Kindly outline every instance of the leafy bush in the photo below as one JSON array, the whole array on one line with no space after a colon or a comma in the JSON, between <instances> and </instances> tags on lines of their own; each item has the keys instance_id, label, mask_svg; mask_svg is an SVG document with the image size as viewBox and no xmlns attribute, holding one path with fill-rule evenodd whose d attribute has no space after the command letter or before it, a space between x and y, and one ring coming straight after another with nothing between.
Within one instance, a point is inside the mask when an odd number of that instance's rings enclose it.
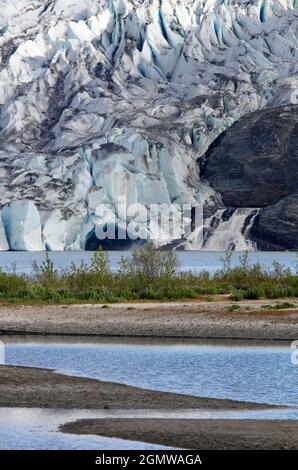
<instances>
[{"instance_id":1,"label":"leafy bush","mask_svg":"<svg viewBox=\"0 0 298 470\"><path fill-rule=\"evenodd\" d=\"M244 292L241 290L237 290L233 292L232 296L232 300L239 301L240 301L244 299Z\"/></svg>"},{"instance_id":2,"label":"leafy bush","mask_svg":"<svg viewBox=\"0 0 298 470\"><path fill-rule=\"evenodd\" d=\"M294 304L287 302L283 302L272 306L267 307L274 310L281 310L286 309L295 308L295 304Z\"/></svg>"},{"instance_id":3,"label":"leafy bush","mask_svg":"<svg viewBox=\"0 0 298 470\"><path fill-rule=\"evenodd\" d=\"M262 298L265 297L265 293L264 289L260 288L250 288L246 290L245 289L243 297L246 299L248 299L257 300Z\"/></svg>"},{"instance_id":4,"label":"leafy bush","mask_svg":"<svg viewBox=\"0 0 298 470\"><path fill-rule=\"evenodd\" d=\"M82 260L80 264L71 263L68 271L64 273L62 281L65 287L76 293L85 291L85 290L90 288L90 267Z\"/></svg>"},{"instance_id":5,"label":"leafy bush","mask_svg":"<svg viewBox=\"0 0 298 470\"><path fill-rule=\"evenodd\" d=\"M51 290L56 288L58 284L58 272L54 268L54 263L50 258L48 253L46 253L46 258L39 266L35 260L32 265L33 272L38 283L43 287L47 289Z\"/></svg>"},{"instance_id":6,"label":"leafy bush","mask_svg":"<svg viewBox=\"0 0 298 470\"><path fill-rule=\"evenodd\" d=\"M102 282L107 281L111 279L112 273L110 267L110 263L109 256L108 252L103 251L101 246L99 250L93 253L91 260L90 272L96 275L98 279L99 282Z\"/></svg>"},{"instance_id":7,"label":"leafy bush","mask_svg":"<svg viewBox=\"0 0 298 470\"><path fill-rule=\"evenodd\" d=\"M172 250L168 251L161 251L157 250L152 242L150 242L145 245L140 247L133 247L130 258L122 258L120 269L124 275L138 275L142 277L147 281L151 282L161 277L169 278L174 276L176 274L178 263L176 252Z\"/></svg>"},{"instance_id":8,"label":"leafy bush","mask_svg":"<svg viewBox=\"0 0 298 470\"><path fill-rule=\"evenodd\" d=\"M3 295L16 294L14 293L20 292L26 289L27 287L27 283L25 279L21 276L19 276L16 274L9 274L1 272L0 273L0 293Z\"/></svg>"}]
</instances>

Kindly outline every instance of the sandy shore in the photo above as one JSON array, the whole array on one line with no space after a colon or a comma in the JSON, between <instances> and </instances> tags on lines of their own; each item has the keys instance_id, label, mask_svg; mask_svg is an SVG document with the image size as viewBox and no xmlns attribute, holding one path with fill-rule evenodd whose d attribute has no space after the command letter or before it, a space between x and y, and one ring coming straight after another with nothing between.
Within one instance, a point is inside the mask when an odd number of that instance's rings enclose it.
<instances>
[{"instance_id":1,"label":"sandy shore","mask_svg":"<svg viewBox=\"0 0 298 470\"><path fill-rule=\"evenodd\" d=\"M244 301L236 303L225 299L211 302L142 303L102 305L40 306L0 306L0 334L32 334L89 335L139 337L164 337L248 339L293 340L298 338L298 300L288 300L296 306L287 310L275 310L269 308L277 303L276 301Z\"/></svg>"},{"instance_id":2,"label":"sandy shore","mask_svg":"<svg viewBox=\"0 0 298 470\"><path fill-rule=\"evenodd\" d=\"M173 447L203 450L239 449L246 450L254 449L259 450L298 449L298 443L297 422L293 421L267 420L193 420L146 419L98 419L94 420L82 420L64 424L60 429L67 433L90 434L154 443Z\"/></svg>"},{"instance_id":3,"label":"sandy shore","mask_svg":"<svg viewBox=\"0 0 298 470\"><path fill-rule=\"evenodd\" d=\"M0 366L0 407L24 407L98 409L193 409L226 409L233 410L274 408L269 405L250 403L223 399L203 398L186 395L155 391L109 382L63 375L46 369L8 366Z\"/></svg>"}]
</instances>

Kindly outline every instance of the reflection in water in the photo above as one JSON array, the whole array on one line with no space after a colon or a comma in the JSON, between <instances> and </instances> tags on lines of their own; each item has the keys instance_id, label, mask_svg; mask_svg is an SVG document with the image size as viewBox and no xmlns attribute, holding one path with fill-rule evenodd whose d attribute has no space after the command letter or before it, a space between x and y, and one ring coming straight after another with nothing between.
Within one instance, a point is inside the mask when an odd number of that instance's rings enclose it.
<instances>
[{"instance_id":1,"label":"reflection in water","mask_svg":"<svg viewBox=\"0 0 298 470\"><path fill-rule=\"evenodd\" d=\"M167 447L138 442L128 441L114 438L110 438L91 436L81 436L64 434L56 431L60 425L68 421L73 421L77 419L97 417L96 411L88 410L84 411L76 410L29 409L25 408L0 408L0 450L14 449L25 450L117 450L133 449L140 450L146 449L151 450L165 449Z\"/></svg>"}]
</instances>

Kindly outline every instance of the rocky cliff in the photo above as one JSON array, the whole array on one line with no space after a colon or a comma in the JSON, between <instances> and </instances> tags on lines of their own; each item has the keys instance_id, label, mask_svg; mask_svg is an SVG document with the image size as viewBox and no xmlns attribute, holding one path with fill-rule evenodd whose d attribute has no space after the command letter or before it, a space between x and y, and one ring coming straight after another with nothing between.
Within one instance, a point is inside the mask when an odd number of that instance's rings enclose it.
<instances>
[{"instance_id":1,"label":"rocky cliff","mask_svg":"<svg viewBox=\"0 0 298 470\"><path fill-rule=\"evenodd\" d=\"M298 242L298 195L297 193L282 199L274 205L264 208L256 219L250 234L251 238L255 240L259 249L266 250L282 250L286 249L293 250L297 250Z\"/></svg>"},{"instance_id":2,"label":"rocky cliff","mask_svg":"<svg viewBox=\"0 0 298 470\"><path fill-rule=\"evenodd\" d=\"M298 106L285 106L252 113L242 118L213 142L205 155L199 162L201 169L201 177L209 181L212 187L221 194L224 204L236 208L247 206L261 208L251 227L249 236L257 245L258 249L269 250L298 249L298 199L297 195L298 185Z\"/></svg>"},{"instance_id":3,"label":"rocky cliff","mask_svg":"<svg viewBox=\"0 0 298 470\"><path fill-rule=\"evenodd\" d=\"M297 192L298 188L298 106L285 106L252 113L242 118L213 142L203 159L199 161L202 167L201 176L208 180L214 189L221 194L224 202L227 206L238 207L263 207L276 203L281 199Z\"/></svg>"}]
</instances>

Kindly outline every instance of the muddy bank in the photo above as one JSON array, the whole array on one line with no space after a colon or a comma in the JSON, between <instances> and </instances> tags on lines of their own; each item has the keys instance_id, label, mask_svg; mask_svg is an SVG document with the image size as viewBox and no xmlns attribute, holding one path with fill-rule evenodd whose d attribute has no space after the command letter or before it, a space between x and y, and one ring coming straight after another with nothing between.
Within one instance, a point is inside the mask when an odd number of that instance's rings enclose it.
<instances>
[{"instance_id":1,"label":"muddy bank","mask_svg":"<svg viewBox=\"0 0 298 470\"><path fill-rule=\"evenodd\" d=\"M60 430L66 433L79 434L92 434L109 437L115 437L124 439L135 440L180 448L197 449L202 450L241 449L249 450L254 449L260 450L297 449L298 445L297 422L293 421L269 420L216 420L136 419L97 419L93 420L81 420L60 426Z\"/></svg>"},{"instance_id":2,"label":"muddy bank","mask_svg":"<svg viewBox=\"0 0 298 470\"><path fill-rule=\"evenodd\" d=\"M269 309L277 302L263 301L246 301L235 303L225 300L209 302L147 303L101 305L41 306L0 306L0 334L38 334L85 335L151 337L221 338L293 340L298 338L298 301L295 301L295 308L288 310L279 310Z\"/></svg>"},{"instance_id":3,"label":"muddy bank","mask_svg":"<svg viewBox=\"0 0 298 470\"><path fill-rule=\"evenodd\" d=\"M84 378L68 376L44 369L8 366L0 366L0 407L25 407L99 409L107 408L114 409L173 409L225 409L234 410L275 408L269 405L257 404L223 399L203 398L165 392L153 391L127 385Z\"/></svg>"}]
</instances>

